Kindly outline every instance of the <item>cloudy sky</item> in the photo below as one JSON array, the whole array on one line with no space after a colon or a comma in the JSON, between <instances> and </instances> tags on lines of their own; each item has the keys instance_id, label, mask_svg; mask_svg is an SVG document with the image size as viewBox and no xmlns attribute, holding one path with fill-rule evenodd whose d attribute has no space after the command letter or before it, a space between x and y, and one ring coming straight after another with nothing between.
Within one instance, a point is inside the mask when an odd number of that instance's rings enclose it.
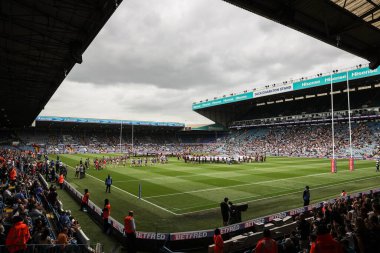
<instances>
[{"instance_id":1,"label":"cloudy sky","mask_svg":"<svg viewBox=\"0 0 380 253\"><path fill-rule=\"evenodd\" d=\"M276 23L219 0L124 0L111 18L83 55L83 64L76 65L41 113L43 115L158 121L172 121L186 123L209 123L210 121L191 110L192 102L241 91L255 87L327 71L357 65L366 61Z\"/></svg>"}]
</instances>

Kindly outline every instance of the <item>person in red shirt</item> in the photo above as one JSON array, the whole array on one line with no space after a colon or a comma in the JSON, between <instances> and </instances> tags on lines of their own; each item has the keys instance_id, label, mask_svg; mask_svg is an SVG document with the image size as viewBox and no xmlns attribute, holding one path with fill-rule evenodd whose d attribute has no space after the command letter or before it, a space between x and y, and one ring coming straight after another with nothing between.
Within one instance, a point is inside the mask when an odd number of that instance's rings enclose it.
<instances>
[{"instance_id":1,"label":"person in red shirt","mask_svg":"<svg viewBox=\"0 0 380 253\"><path fill-rule=\"evenodd\" d=\"M86 190L85 188L84 193L84 194L82 198L80 211L84 211L85 210L83 209L88 207L88 203L90 195L90 194L87 188Z\"/></svg>"},{"instance_id":2,"label":"person in red shirt","mask_svg":"<svg viewBox=\"0 0 380 253\"><path fill-rule=\"evenodd\" d=\"M62 188L63 190L64 178L63 173L62 175L61 173L58 179L58 182L61 190Z\"/></svg>"},{"instance_id":3,"label":"person in red shirt","mask_svg":"<svg viewBox=\"0 0 380 253\"><path fill-rule=\"evenodd\" d=\"M13 218L13 225L10 229L6 238L6 242L5 243L9 252L9 253L22 252L27 249L27 243L31 236L30 235L29 229L27 225L23 222L23 220L20 216L16 216L14 217Z\"/></svg>"},{"instance_id":4,"label":"person in red shirt","mask_svg":"<svg viewBox=\"0 0 380 253\"><path fill-rule=\"evenodd\" d=\"M129 215L124 218L124 230L126 237L126 244L128 253L135 253L136 251L135 243L136 239L136 227L134 219L134 213L133 211L129 211Z\"/></svg>"},{"instance_id":5,"label":"person in red shirt","mask_svg":"<svg viewBox=\"0 0 380 253\"><path fill-rule=\"evenodd\" d=\"M260 240L258 242L253 252L258 253L277 253L278 251L278 247L276 241L271 238L271 231L268 229L264 229L263 234L264 237Z\"/></svg>"},{"instance_id":6,"label":"person in red shirt","mask_svg":"<svg viewBox=\"0 0 380 253\"><path fill-rule=\"evenodd\" d=\"M104 206L102 214L103 224L103 230L106 234L109 233L109 219L111 210L111 206L109 200L110 199L105 199Z\"/></svg>"},{"instance_id":7,"label":"person in red shirt","mask_svg":"<svg viewBox=\"0 0 380 253\"><path fill-rule=\"evenodd\" d=\"M17 176L17 172L15 168L16 167L12 167L11 172L10 170L9 175L10 181L16 181Z\"/></svg>"},{"instance_id":8,"label":"person in red shirt","mask_svg":"<svg viewBox=\"0 0 380 253\"><path fill-rule=\"evenodd\" d=\"M319 225L317 228L317 236L316 241L312 243L310 251L310 253L343 253L343 249L339 242L333 239L326 226L327 225Z\"/></svg>"},{"instance_id":9,"label":"person in red shirt","mask_svg":"<svg viewBox=\"0 0 380 253\"><path fill-rule=\"evenodd\" d=\"M224 247L224 243L223 238L222 238L220 229L216 228L218 229L215 229L213 238L214 242L214 253L223 253Z\"/></svg>"}]
</instances>

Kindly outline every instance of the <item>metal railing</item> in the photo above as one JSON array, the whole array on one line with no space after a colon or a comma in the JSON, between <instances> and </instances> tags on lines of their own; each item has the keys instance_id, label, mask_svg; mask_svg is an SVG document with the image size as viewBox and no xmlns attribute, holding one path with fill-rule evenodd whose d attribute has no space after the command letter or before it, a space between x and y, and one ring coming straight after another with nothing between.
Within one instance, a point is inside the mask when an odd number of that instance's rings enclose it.
<instances>
[{"instance_id":1,"label":"metal railing","mask_svg":"<svg viewBox=\"0 0 380 253\"><path fill-rule=\"evenodd\" d=\"M98 253L102 253L103 251L103 247L101 244L91 245L94 247L88 247L88 245L82 244L69 244L65 245L59 244L28 244L24 247L23 247L19 245L15 245L13 249L20 250L24 249L24 253L87 253L91 252ZM6 253L10 252L11 249L12 251L12 246L10 246L0 245L0 253Z\"/></svg>"}]
</instances>

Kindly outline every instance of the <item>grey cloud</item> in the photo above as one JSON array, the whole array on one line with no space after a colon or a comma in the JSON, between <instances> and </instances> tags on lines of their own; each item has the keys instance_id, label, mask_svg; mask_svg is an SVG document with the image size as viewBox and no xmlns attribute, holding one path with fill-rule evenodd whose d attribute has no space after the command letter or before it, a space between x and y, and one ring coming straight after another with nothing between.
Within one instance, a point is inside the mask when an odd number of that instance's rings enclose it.
<instances>
[{"instance_id":1,"label":"grey cloud","mask_svg":"<svg viewBox=\"0 0 380 253\"><path fill-rule=\"evenodd\" d=\"M190 110L192 102L236 92L255 87L327 71L336 68L353 65L363 62L358 58L293 30L219 0L125 0L83 55L84 62L80 65L76 65L48 105L45 114L68 113L59 106L70 104L70 113L77 116L110 117L151 120L177 119L177 121L192 120L198 122L206 120ZM98 97L91 96L92 101L82 101L83 93L92 92L99 94L109 92L100 105ZM70 88L81 90L77 92L63 88L70 82ZM92 88L88 92L80 88L81 84ZM112 91L118 92L117 96L113 95Z\"/></svg>"}]
</instances>

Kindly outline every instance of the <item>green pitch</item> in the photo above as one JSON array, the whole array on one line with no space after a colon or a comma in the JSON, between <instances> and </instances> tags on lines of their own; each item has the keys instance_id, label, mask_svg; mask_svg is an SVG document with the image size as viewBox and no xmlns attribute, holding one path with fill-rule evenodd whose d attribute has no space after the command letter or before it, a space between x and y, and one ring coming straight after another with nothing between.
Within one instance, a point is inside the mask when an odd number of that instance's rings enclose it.
<instances>
[{"instance_id":1,"label":"green pitch","mask_svg":"<svg viewBox=\"0 0 380 253\"><path fill-rule=\"evenodd\" d=\"M168 164L160 164L144 167L136 167L109 165L105 170L97 171L92 167L84 179L74 178L74 169L70 167L67 181L81 192L87 187L91 194L90 199L102 208L105 198L109 198L112 206L111 216L121 222L129 210L134 210L138 230L143 231L174 232L214 228L222 225L219 204L226 195L234 204L243 203L248 203L249 209L242 214L244 220L271 214L302 206L302 192L305 186L309 184L311 191L311 203L317 202L337 197L343 189L350 193L380 187L380 173L375 173L375 161L355 161L355 172L348 171L348 160L341 160L337 161L338 173L334 174L330 173L330 160L326 159L285 158L269 157L266 162L230 165L224 164L199 164L185 163L174 158L170 159ZM86 154L78 155L60 155L60 159L70 166L78 165L80 159L90 158L91 164L95 156L100 158L104 155ZM113 179L111 194L106 194L104 180L109 173ZM142 187L142 200L137 199L139 183Z\"/></svg>"}]
</instances>

